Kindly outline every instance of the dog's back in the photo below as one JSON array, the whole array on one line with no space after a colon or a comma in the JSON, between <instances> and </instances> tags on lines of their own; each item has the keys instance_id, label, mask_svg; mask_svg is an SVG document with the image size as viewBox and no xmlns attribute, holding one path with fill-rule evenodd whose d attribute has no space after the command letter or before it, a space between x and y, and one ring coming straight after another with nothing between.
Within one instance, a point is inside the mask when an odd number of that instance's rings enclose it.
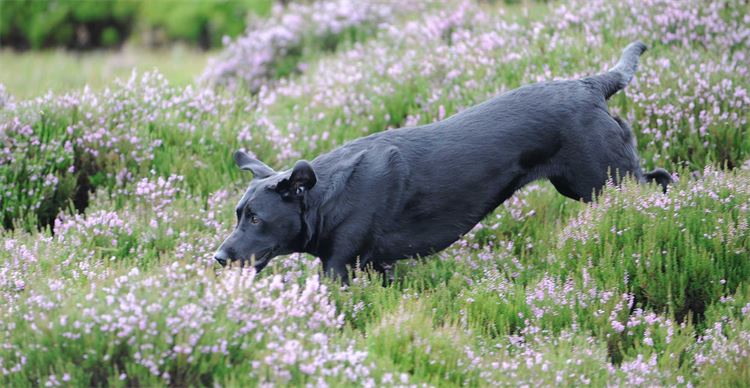
<instances>
[{"instance_id":1,"label":"dog's back","mask_svg":"<svg viewBox=\"0 0 750 388\"><path fill-rule=\"evenodd\" d=\"M587 201L605 184L609 173L642 177L629 129L626 124L612 117L607 111L606 100L629 81L645 45L637 42L628 46L617 66L607 73L578 80L546 82L524 86L500 95L439 122L420 127L396 129L359 139L337 151L344 153L362 152L356 167L369 193L357 192L368 197L366 209L359 208L354 217L360 224L357 228L375 231L369 252L361 252L360 257L385 260L427 254L443 249L469 230L486 215L525 184L540 178L547 178L566 196ZM333 155L329 155L313 162L317 169L329 164ZM386 160L399 160L396 166Z\"/></svg>"}]
</instances>

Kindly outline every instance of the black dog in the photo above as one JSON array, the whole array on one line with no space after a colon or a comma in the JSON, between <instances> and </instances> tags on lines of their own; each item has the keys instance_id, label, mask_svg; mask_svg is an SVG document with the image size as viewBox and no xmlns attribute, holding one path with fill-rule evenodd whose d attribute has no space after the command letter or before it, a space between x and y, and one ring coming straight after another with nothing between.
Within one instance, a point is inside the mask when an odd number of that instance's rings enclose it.
<instances>
[{"instance_id":1,"label":"black dog","mask_svg":"<svg viewBox=\"0 0 750 388\"><path fill-rule=\"evenodd\" d=\"M439 122L419 127L390 130L358 139L308 162L299 160L292 170L277 172L243 152L236 152L234 157L239 167L253 172L254 178L238 205L236 228L217 251L215 259L224 266L229 260L251 261L257 270L263 269L274 256L296 252L306 252L321 258L325 273L347 279L347 266L370 266L381 272L399 259L428 255L448 247L521 187L534 180L547 177L561 194L577 200L590 201L603 187L611 174L614 179L628 175L642 182L656 181L665 189L671 181L670 174L661 168L645 174L641 171L632 133L628 125L608 112L606 100L629 83L647 46L635 41L627 47L616 67L606 73L577 80L536 83L505 93Z\"/></svg>"}]
</instances>

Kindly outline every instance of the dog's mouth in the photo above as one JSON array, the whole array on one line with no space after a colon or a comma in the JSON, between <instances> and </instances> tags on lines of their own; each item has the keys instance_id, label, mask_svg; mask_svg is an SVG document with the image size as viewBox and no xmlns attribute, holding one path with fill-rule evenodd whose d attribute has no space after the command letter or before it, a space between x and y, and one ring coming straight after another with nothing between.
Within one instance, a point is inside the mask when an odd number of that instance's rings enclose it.
<instances>
[{"instance_id":1,"label":"dog's mouth","mask_svg":"<svg viewBox=\"0 0 750 388\"><path fill-rule=\"evenodd\" d=\"M235 263L239 263L240 268L244 268L247 266L253 266L257 273L267 266L273 256L273 250L268 250L252 256L250 259L240 258L235 258L228 260L230 261L224 260L218 262L222 267L226 267L229 264Z\"/></svg>"},{"instance_id":2,"label":"dog's mouth","mask_svg":"<svg viewBox=\"0 0 750 388\"><path fill-rule=\"evenodd\" d=\"M259 272L268 265L272 257L272 251L269 251L261 255L256 256L256 258L254 262L250 261L255 269L257 274L257 272Z\"/></svg>"}]
</instances>

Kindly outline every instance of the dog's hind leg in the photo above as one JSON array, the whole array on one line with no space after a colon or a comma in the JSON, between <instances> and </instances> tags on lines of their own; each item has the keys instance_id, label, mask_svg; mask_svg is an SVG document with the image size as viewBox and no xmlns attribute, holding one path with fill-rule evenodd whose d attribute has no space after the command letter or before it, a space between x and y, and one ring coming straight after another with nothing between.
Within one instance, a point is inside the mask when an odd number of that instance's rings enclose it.
<instances>
[{"instance_id":1,"label":"dog's hind leg","mask_svg":"<svg viewBox=\"0 0 750 388\"><path fill-rule=\"evenodd\" d=\"M650 172L646 173L642 172L640 165L640 159L637 153L635 140L633 136L632 130L627 122L617 117L613 117L620 127L622 131L623 142L621 151L618 153L620 162L617 166L620 170L632 175L641 183L648 183L655 182L661 186L662 191L666 193L668 185L673 182L671 174L662 168L657 168Z\"/></svg>"},{"instance_id":2,"label":"dog's hind leg","mask_svg":"<svg viewBox=\"0 0 750 388\"><path fill-rule=\"evenodd\" d=\"M598 195L606 182L606 179L603 180L594 176L585 176L575 177L567 176L561 174L549 178L550 181L559 193L569 198L586 202L592 201L595 195Z\"/></svg>"},{"instance_id":3,"label":"dog's hind leg","mask_svg":"<svg viewBox=\"0 0 750 388\"><path fill-rule=\"evenodd\" d=\"M585 202L591 202L596 195L598 195L606 184L609 176L608 174L602 174L600 170L591 169L584 166L579 166L573 173L561 174L549 177L550 181L559 193L574 200L581 200ZM612 179L615 184L619 184L623 177L626 175L634 176L640 183L650 183L654 182L660 185L663 192L667 193L667 188L673 181L671 174L663 169L657 168L652 171L647 173L643 173L639 170L635 171L624 171L618 170L612 171L610 167L608 172L612 174Z\"/></svg>"},{"instance_id":4,"label":"dog's hind leg","mask_svg":"<svg viewBox=\"0 0 750 388\"><path fill-rule=\"evenodd\" d=\"M550 181L559 193L567 197L577 200L581 200L585 202L589 202L599 195L608 181L619 184L626 175L635 177L640 180L640 171L635 171L621 170L612 166L608 167L601 165L595 168L588 166L579 165L579 167L572 172L565 174L561 174L549 177Z\"/></svg>"},{"instance_id":5,"label":"dog's hind leg","mask_svg":"<svg viewBox=\"0 0 750 388\"><path fill-rule=\"evenodd\" d=\"M548 175L551 182L561 194L573 199L589 202L599 194L609 179L615 184L619 184L627 175L641 183L655 182L661 185L664 192L672 180L671 175L663 169L656 169L648 173L642 172L634 138L629 124L617 117L613 117L608 114L599 114L592 118L590 134L595 134L590 136L587 142L577 142L572 148L565 150L561 159L557 161L558 168L553 173Z\"/></svg>"},{"instance_id":6,"label":"dog's hind leg","mask_svg":"<svg viewBox=\"0 0 750 388\"><path fill-rule=\"evenodd\" d=\"M673 181L671 174L667 171L661 168L657 168L649 172L644 174L645 181L649 183L654 182L660 185L664 193L667 193L667 188Z\"/></svg>"},{"instance_id":7,"label":"dog's hind leg","mask_svg":"<svg viewBox=\"0 0 750 388\"><path fill-rule=\"evenodd\" d=\"M609 178L617 185L626 176L632 176L640 181L644 179L639 164L639 159L636 151L634 138L627 123L616 117L612 117L607 113L596 111L589 116L587 130L582 132L587 133L588 139L568 143L568 148L563 151L560 159L556 161L557 167L548 176L550 181L561 194L576 200L590 201L600 193Z\"/></svg>"}]
</instances>

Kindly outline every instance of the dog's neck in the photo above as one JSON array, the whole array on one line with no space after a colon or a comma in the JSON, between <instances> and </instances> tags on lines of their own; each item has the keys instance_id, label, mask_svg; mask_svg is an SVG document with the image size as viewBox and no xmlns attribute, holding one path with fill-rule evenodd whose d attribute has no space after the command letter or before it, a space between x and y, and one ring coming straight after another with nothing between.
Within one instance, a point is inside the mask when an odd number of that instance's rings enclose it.
<instances>
[{"instance_id":1,"label":"dog's neck","mask_svg":"<svg viewBox=\"0 0 750 388\"><path fill-rule=\"evenodd\" d=\"M331 212L333 208L338 207L346 194L346 187L351 177L355 172L356 168L363 159L365 152L361 151L338 163L333 168L325 169L314 160L312 163L318 172L316 185L305 194L301 204L301 220L303 224L300 235L304 238L299 241L300 252L308 253L325 260L331 253L331 241L322 241L320 236L330 236L332 231L344 220L348 218L348 214L341 212Z\"/></svg>"},{"instance_id":2,"label":"dog's neck","mask_svg":"<svg viewBox=\"0 0 750 388\"><path fill-rule=\"evenodd\" d=\"M323 215L329 213L327 209L334 206L343 193L339 190L333 189L327 176L319 176L317 185L308 192L300 204L301 218L302 226L300 231L299 252L307 253L325 260L331 253L331 242L320 238L323 236L331 236L331 231L340 221L335 217L332 219Z\"/></svg>"},{"instance_id":3,"label":"dog's neck","mask_svg":"<svg viewBox=\"0 0 750 388\"><path fill-rule=\"evenodd\" d=\"M310 210L316 208L320 200L320 187L315 187L314 189L307 192L303 197L298 200L300 216L300 230L296 239L297 252L313 254L317 256L317 243L318 229L317 222L318 216L317 212Z\"/></svg>"}]
</instances>

